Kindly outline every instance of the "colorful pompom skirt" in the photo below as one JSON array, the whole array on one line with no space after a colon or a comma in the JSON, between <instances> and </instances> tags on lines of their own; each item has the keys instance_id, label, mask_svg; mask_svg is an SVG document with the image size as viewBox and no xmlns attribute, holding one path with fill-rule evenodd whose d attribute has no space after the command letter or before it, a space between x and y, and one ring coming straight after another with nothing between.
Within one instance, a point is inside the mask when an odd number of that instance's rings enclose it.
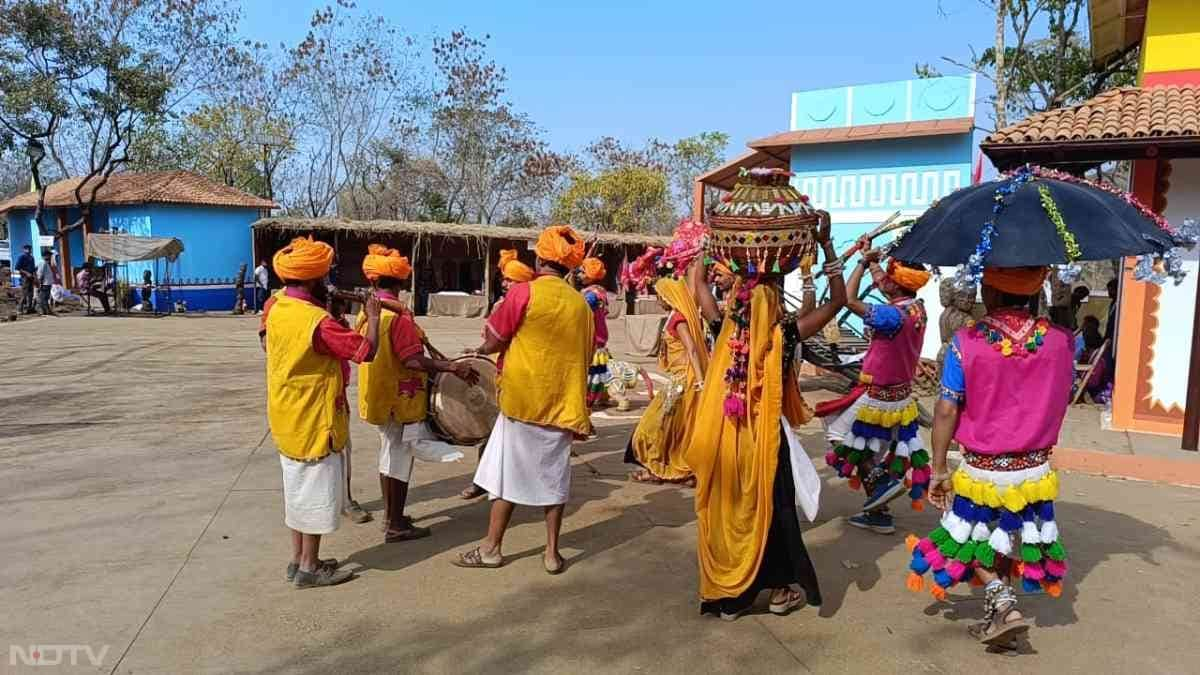
<instances>
[{"instance_id":1,"label":"colorful pompom skirt","mask_svg":"<svg viewBox=\"0 0 1200 675\"><path fill-rule=\"evenodd\" d=\"M913 508L922 511L924 496L930 480L929 455L918 432L918 408L911 394L911 384L865 387L853 402L837 411L826 423L826 431L833 448L826 454L826 462L856 490L874 466L882 467L897 480L907 480Z\"/></svg>"},{"instance_id":2,"label":"colorful pompom skirt","mask_svg":"<svg viewBox=\"0 0 1200 675\"><path fill-rule=\"evenodd\" d=\"M1050 450L1028 452L999 455L981 455L966 451L964 461L952 477L955 494L951 509L944 514L938 527L924 539L909 535L908 543L912 556L907 584L912 591L921 591L925 586L925 574L932 575L930 590L934 598L943 599L947 589L958 582L977 582L976 568L992 569L1014 581L1019 577L1025 592L1041 589L1055 597L1061 594L1061 582L1067 571L1066 554L1055 518L1054 504L1058 491L1058 477L1050 465Z\"/></svg>"},{"instance_id":3,"label":"colorful pompom skirt","mask_svg":"<svg viewBox=\"0 0 1200 675\"><path fill-rule=\"evenodd\" d=\"M608 366L610 354L606 348L602 347L595 351L588 373L587 404L589 408L606 400L608 396L607 388L612 379Z\"/></svg>"}]
</instances>

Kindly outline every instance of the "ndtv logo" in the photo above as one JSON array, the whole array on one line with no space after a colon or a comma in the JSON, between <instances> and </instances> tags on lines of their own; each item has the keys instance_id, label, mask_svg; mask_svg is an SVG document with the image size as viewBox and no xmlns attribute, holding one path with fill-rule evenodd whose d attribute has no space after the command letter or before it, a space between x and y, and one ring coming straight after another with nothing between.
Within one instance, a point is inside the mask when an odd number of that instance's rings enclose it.
<instances>
[{"instance_id":1,"label":"ndtv logo","mask_svg":"<svg viewBox=\"0 0 1200 675\"><path fill-rule=\"evenodd\" d=\"M9 654L9 665L39 666L78 665L85 661L96 667L101 666L111 645L102 645L97 651L90 645L47 645L31 645L26 648L16 645L10 645Z\"/></svg>"}]
</instances>

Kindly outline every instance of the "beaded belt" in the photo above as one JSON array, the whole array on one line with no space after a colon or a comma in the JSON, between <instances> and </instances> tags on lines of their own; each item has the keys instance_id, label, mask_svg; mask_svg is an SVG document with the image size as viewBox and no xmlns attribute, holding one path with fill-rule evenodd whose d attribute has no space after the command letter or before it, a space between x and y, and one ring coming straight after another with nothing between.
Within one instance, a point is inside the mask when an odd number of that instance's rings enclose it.
<instances>
[{"instance_id":1,"label":"beaded belt","mask_svg":"<svg viewBox=\"0 0 1200 675\"><path fill-rule=\"evenodd\" d=\"M1037 467L1049 462L1052 449L1046 448L1036 450L989 455L979 453L968 450L963 451L964 461L973 468L991 471L1018 471Z\"/></svg>"},{"instance_id":2,"label":"beaded belt","mask_svg":"<svg viewBox=\"0 0 1200 675\"><path fill-rule=\"evenodd\" d=\"M866 395L871 398L879 401L890 402L894 402L906 400L911 396L911 382L891 385L868 385Z\"/></svg>"}]
</instances>

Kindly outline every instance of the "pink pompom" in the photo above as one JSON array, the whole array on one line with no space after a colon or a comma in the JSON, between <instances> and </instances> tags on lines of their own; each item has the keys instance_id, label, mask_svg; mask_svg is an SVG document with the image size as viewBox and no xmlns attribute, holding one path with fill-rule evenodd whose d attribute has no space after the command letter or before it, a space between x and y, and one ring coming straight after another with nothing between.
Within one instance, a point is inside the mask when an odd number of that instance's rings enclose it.
<instances>
[{"instance_id":1,"label":"pink pompom","mask_svg":"<svg viewBox=\"0 0 1200 675\"><path fill-rule=\"evenodd\" d=\"M937 550L936 546L929 538L923 538L917 543L917 547L922 553L926 560L930 560L932 553Z\"/></svg>"},{"instance_id":2,"label":"pink pompom","mask_svg":"<svg viewBox=\"0 0 1200 675\"><path fill-rule=\"evenodd\" d=\"M825 454L825 460L828 466L835 467L838 465L839 459L836 453L831 451Z\"/></svg>"},{"instance_id":3,"label":"pink pompom","mask_svg":"<svg viewBox=\"0 0 1200 675\"><path fill-rule=\"evenodd\" d=\"M853 472L855 467L849 463L845 461L839 468L838 472L841 478L848 478Z\"/></svg>"},{"instance_id":4,"label":"pink pompom","mask_svg":"<svg viewBox=\"0 0 1200 675\"><path fill-rule=\"evenodd\" d=\"M929 483L931 479L932 473L930 468L927 466L925 467L913 468L911 472L911 482L915 485L924 485Z\"/></svg>"},{"instance_id":5,"label":"pink pompom","mask_svg":"<svg viewBox=\"0 0 1200 675\"><path fill-rule=\"evenodd\" d=\"M952 559L946 566L946 570L950 577L955 581L960 581L965 576L967 569L965 565L960 561L956 559Z\"/></svg>"},{"instance_id":6,"label":"pink pompom","mask_svg":"<svg viewBox=\"0 0 1200 675\"><path fill-rule=\"evenodd\" d=\"M946 560L939 550L935 549L925 555L926 559L930 564L931 568L936 571L944 569L946 566Z\"/></svg>"},{"instance_id":7,"label":"pink pompom","mask_svg":"<svg viewBox=\"0 0 1200 675\"><path fill-rule=\"evenodd\" d=\"M1024 563L1022 574L1025 578L1035 581L1041 581L1045 576L1045 571L1040 563Z\"/></svg>"},{"instance_id":8,"label":"pink pompom","mask_svg":"<svg viewBox=\"0 0 1200 675\"><path fill-rule=\"evenodd\" d=\"M746 411L744 402L739 398L735 396L730 396L725 399L724 406L725 416L733 418L741 418L745 416Z\"/></svg>"},{"instance_id":9,"label":"pink pompom","mask_svg":"<svg viewBox=\"0 0 1200 675\"><path fill-rule=\"evenodd\" d=\"M1047 574L1055 577L1062 578L1066 576L1068 568L1067 562L1050 559L1046 559L1043 563L1045 571Z\"/></svg>"}]
</instances>

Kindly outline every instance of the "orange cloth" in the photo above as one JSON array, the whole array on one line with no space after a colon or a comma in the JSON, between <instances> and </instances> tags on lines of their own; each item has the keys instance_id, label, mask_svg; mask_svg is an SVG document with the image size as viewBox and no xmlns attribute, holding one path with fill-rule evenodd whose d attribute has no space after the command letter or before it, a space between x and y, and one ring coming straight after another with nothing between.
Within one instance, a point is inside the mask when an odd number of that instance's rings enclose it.
<instances>
[{"instance_id":1,"label":"orange cloth","mask_svg":"<svg viewBox=\"0 0 1200 675\"><path fill-rule=\"evenodd\" d=\"M924 286L930 279L932 275L928 271L911 268L900 264L895 258L890 260L887 271L888 276L896 283L902 287L910 291L915 292Z\"/></svg>"},{"instance_id":2,"label":"orange cloth","mask_svg":"<svg viewBox=\"0 0 1200 675\"><path fill-rule=\"evenodd\" d=\"M752 584L762 562L773 513L773 490L779 450L781 415L794 425L802 422L792 417L800 393L787 390L796 387L796 380L782 373L783 336L779 321L781 311L778 288L761 283L751 290L750 337L747 389L748 417L738 423L724 415L725 388L719 376L724 374L733 360L728 341L736 325L727 316L708 365L709 376L698 404L684 459L697 478L695 509L697 516L701 599L708 600L738 596Z\"/></svg>"},{"instance_id":3,"label":"orange cloth","mask_svg":"<svg viewBox=\"0 0 1200 675\"><path fill-rule=\"evenodd\" d=\"M1018 295L1033 295L1043 288L1043 284L1049 271L1049 267L1041 266L1037 267L1015 267L1011 268L985 267L983 278L983 284L1003 292Z\"/></svg>"},{"instance_id":4,"label":"orange cloth","mask_svg":"<svg viewBox=\"0 0 1200 675\"><path fill-rule=\"evenodd\" d=\"M540 259L556 263L568 269L579 267L585 256L584 238L567 225L552 225L543 230L536 243L535 252Z\"/></svg>"},{"instance_id":5,"label":"orange cloth","mask_svg":"<svg viewBox=\"0 0 1200 675\"><path fill-rule=\"evenodd\" d=\"M273 258L273 268L277 276L286 281L305 281L322 278L328 273L332 263L334 252L331 246L323 242L315 241L310 237L297 237L289 244L275 254Z\"/></svg>"},{"instance_id":6,"label":"orange cloth","mask_svg":"<svg viewBox=\"0 0 1200 675\"><path fill-rule=\"evenodd\" d=\"M412 269L408 258L400 255L398 251L379 244L370 244L368 248L368 254L362 262L362 270L369 281L374 282L383 276L400 280L407 279L411 274Z\"/></svg>"},{"instance_id":7,"label":"orange cloth","mask_svg":"<svg viewBox=\"0 0 1200 675\"><path fill-rule=\"evenodd\" d=\"M535 276L534 272L530 267L519 261L516 249L505 249L500 251L498 267L503 277L511 281L519 283L531 281Z\"/></svg>"},{"instance_id":8,"label":"orange cloth","mask_svg":"<svg viewBox=\"0 0 1200 675\"><path fill-rule=\"evenodd\" d=\"M593 284L602 281L606 275L606 269L602 260L592 257L588 257L583 260L581 266L584 284Z\"/></svg>"},{"instance_id":9,"label":"orange cloth","mask_svg":"<svg viewBox=\"0 0 1200 675\"><path fill-rule=\"evenodd\" d=\"M734 272L726 265L718 261L714 261L711 266L713 273L716 277L732 277Z\"/></svg>"}]
</instances>

